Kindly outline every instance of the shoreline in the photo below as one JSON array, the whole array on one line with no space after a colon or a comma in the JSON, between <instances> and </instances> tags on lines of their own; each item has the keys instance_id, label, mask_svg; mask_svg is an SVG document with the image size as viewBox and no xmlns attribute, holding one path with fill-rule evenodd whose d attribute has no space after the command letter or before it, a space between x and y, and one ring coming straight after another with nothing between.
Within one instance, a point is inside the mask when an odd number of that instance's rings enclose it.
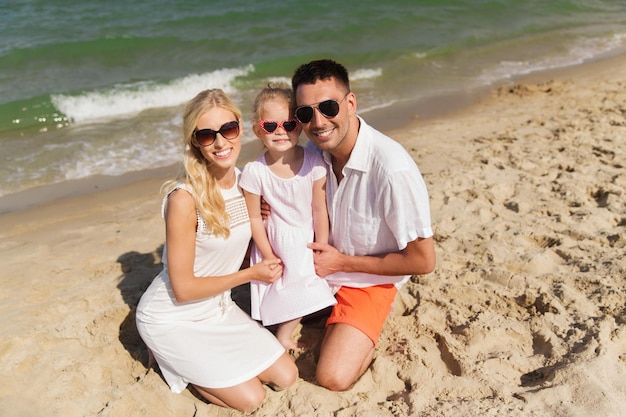
<instances>
[{"instance_id":1,"label":"shoreline","mask_svg":"<svg viewBox=\"0 0 626 417\"><path fill-rule=\"evenodd\" d=\"M436 96L418 98L408 101L400 102L388 107L373 110L360 114L364 116L370 125L387 134L396 130L408 129L416 123L422 123L443 118L467 111L485 99L500 86L515 83L529 83L546 81L551 78L570 77L589 72L588 68L597 65L611 65L608 61L616 60L626 62L626 48L594 60L569 67L542 71L508 80L504 80L496 84L452 92ZM175 164L143 171L135 171L115 176L99 175L26 189L0 197L0 217L13 212L27 210L62 200L100 192L150 179L163 182L176 176L179 164ZM240 166L253 159L261 152L257 147L256 141L243 144L239 162ZM303 134L302 140L306 140Z\"/></svg>"},{"instance_id":2,"label":"shoreline","mask_svg":"<svg viewBox=\"0 0 626 417\"><path fill-rule=\"evenodd\" d=\"M425 123L469 111L503 85L522 83L538 83L545 82L553 78L564 79L592 74L597 66L611 65L615 61L626 65L626 48L596 58L591 61L568 67L542 71L499 82L492 85L457 91L432 97L423 97L362 113L371 126L393 137L392 131L409 129L417 123ZM148 180L164 182L176 176L179 163L148 170L130 172L116 176L99 175L32 188L0 197L0 217L13 212L27 210L62 200L100 192ZM240 166L253 159L261 152L257 147L257 142L253 141L243 144L238 166ZM158 198L159 185L155 190ZM303 134L302 140L306 140Z\"/></svg>"}]
</instances>

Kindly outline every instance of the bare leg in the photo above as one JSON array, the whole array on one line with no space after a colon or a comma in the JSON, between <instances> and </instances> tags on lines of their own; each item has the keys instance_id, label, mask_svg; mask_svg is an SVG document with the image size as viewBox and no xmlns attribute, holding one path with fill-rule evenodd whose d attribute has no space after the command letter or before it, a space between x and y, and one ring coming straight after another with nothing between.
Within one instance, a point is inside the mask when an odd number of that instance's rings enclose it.
<instances>
[{"instance_id":1,"label":"bare leg","mask_svg":"<svg viewBox=\"0 0 626 417\"><path fill-rule=\"evenodd\" d=\"M232 387L218 389L201 387L194 385L197 391L207 400L217 405L237 409L244 412L251 412L257 409L262 403L265 397L266 392L261 382L257 377Z\"/></svg>"},{"instance_id":2,"label":"bare leg","mask_svg":"<svg viewBox=\"0 0 626 417\"><path fill-rule=\"evenodd\" d=\"M266 392L263 386L264 382L274 388L282 389L287 388L293 384L298 379L298 369L287 353L283 353L269 368L264 371L257 377L238 385L231 387L218 389L201 387L194 385L194 387L204 398L212 403L225 407L234 408L244 412L251 412L258 408L262 403L265 397Z\"/></svg>"},{"instance_id":3,"label":"bare leg","mask_svg":"<svg viewBox=\"0 0 626 417\"><path fill-rule=\"evenodd\" d=\"M276 333L276 337L286 350L290 350L298 347L297 343L293 341L292 336L297 326L300 322L302 318L298 318L280 324L278 328Z\"/></svg>"},{"instance_id":4,"label":"bare leg","mask_svg":"<svg viewBox=\"0 0 626 417\"><path fill-rule=\"evenodd\" d=\"M342 323L338 323L328 326L322 343L319 360L317 366L316 376L319 384L333 391L344 391L350 388L367 369L373 358L375 346L371 339L355 327Z\"/></svg>"},{"instance_id":5,"label":"bare leg","mask_svg":"<svg viewBox=\"0 0 626 417\"><path fill-rule=\"evenodd\" d=\"M287 352L285 352L268 368L258 376L261 382L267 384L276 390L281 390L289 387L295 383L299 375L298 368Z\"/></svg>"}]
</instances>

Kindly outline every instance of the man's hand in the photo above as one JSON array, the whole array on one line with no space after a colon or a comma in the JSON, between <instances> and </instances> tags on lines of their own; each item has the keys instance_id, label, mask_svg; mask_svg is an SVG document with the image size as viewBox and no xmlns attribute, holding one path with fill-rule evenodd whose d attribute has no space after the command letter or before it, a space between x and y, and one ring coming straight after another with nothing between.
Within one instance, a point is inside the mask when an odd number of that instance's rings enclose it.
<instances>
[{"instance_id":1,"label":"man's hand","mask_svg":"<svg viewBox=\"0 0 626 417\"><path fill-rule=\"evenodd\" d=\"M269 204L265 201L263 197L261 195L261 202L260 206L261 218L265 221L269 216L271 212L271 208Z\"/></svg>"},{"instance_id":2,"label":"man's hand","mask_svg":"<svg viewBox=\"0 0 626 417\"><path fill-rule=\"evenodd\" d=\"M313 250L313 256L316 272L318 276L323 277L342 270L341 267L341 258L343 255L336 249L332 246L327 244L314 242L307 245L308 248Z\"/></svg>"}]
</instances>

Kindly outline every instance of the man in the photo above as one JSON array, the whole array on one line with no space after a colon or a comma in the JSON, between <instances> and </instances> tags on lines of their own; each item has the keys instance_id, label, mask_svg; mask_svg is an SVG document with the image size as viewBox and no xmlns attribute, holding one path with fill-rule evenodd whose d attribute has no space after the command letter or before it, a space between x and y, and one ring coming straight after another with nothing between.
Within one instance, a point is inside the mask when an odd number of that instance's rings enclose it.
<instances>
[{"instance_id":1,"label":"man","mask_svg":"<svg viewBox=\"0 0 626 417\"><path fill-rule=\"evenodd\" d=\"M357 114L356 96L350 89L347 69L332 60L318 60L300 66L293 75L292 82L296 103L296 116L309 139L321 150L328 166L327 201L331 225L330 244L311 243L309 247L314 250L316 272L332 285L341 286L336 296L338 302L327 321L326 333L321 345L316 375L319 384L334 391L348 390L367 369L373 358L375 346L398 289L413 275L431 273L436 265L427 190L421 174L412 158L401 145L369 126Z\"/></svg>"}]
</instances>

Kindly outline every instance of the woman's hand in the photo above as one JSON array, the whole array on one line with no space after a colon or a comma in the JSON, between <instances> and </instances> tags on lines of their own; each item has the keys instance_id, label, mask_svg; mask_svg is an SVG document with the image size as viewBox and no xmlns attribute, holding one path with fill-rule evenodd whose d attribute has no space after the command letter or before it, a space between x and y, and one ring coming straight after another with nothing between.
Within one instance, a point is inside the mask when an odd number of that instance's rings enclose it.
<instances>
[{"instance_id":1,"label":"woman's hand","mask_svg":"<svg viewBox=\"0 0 626 417\"><path fill-rule=\"evenodd\" d=\"M281 259L276 258L271 259L264 259L259 263L255 264L252 268L255 279L263 282L270 283L275 281L282 276L283 268Z\"/></svg>"}]
</instances>

